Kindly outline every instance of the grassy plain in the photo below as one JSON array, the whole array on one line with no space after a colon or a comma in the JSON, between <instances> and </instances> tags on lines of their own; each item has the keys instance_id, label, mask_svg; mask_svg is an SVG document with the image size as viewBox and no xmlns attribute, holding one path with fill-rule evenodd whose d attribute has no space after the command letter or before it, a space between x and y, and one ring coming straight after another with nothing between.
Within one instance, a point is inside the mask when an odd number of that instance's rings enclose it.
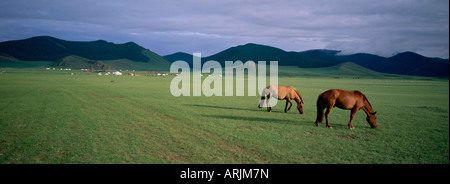
<instances>
[{"instance_id":1,"label":"grassy plain","mask_svg":"<svg viewBox=\"0 0 450 184\"><path fill-rule=\"evenodd\" d=\"M175 97L171 95L169 85L173 77L127 76L68 75L67 71L49 71L18 69L13 69L0 75L0 163L207 163L330 163L449 164L449 79L405 78L386 77L350 78L298 76L280 76L278 84L295 86L305 101L305 112L302 116L294 109L284 114L284 101L279 102L272 112L257 108L260 96L230 97ZM357 89L366 94L377 114L378 128L373 130L365 120L364 111L357 112L354 122L355 130L347 130L350 111L334 108L330 116L332 129L326 128L323 122L319 128L314 125L316 114L315 100L321 92L331 88Z\"/></svg>"}]
</instances>

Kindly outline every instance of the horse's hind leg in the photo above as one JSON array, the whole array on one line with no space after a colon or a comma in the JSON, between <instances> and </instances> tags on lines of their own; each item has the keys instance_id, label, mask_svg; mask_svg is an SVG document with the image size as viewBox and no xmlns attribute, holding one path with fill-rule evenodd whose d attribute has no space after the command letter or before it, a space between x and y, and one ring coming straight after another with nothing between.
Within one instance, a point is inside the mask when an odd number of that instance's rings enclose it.
<instances>
[{"instance_id":1,"label":"horse's hind leg","mask_svg":"<svg viewBox=\"0 0 450 184\"><path fill-rule=\"evenodd\" d=\"M293 104L291 100L289 99L288 99L290 104L290 108L289 106L288 111L290 110Z\"/></svg>"},{"instance_id":2,"label":"horse's hind leg","mask_svg":"<svg viewBox=\"0 0 450 184\"><path fill-rule=\"evenodd\" d=\"M327 109L325 113L326 122L326 126L330 128L332 128L332 127L329 122L329 115L331 110L333 106L329 107L331 106L327 107Z\"/></svg>"}]
</instances>

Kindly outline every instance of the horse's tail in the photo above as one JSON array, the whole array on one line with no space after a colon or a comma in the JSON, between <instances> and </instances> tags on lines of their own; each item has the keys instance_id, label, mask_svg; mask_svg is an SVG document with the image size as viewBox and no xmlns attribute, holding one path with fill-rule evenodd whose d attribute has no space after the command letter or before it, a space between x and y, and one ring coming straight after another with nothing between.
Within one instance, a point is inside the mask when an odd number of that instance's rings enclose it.
<instances>
[{"instance_id":1,"label":"horse's tail","mask_svg":"<svg viewBox=\"0 0 450 184\"><path fill-rule=\"evenodd\" d=\"M320 94L318 98L316 106L317 106L317 114L316 123L322 122L323 121L324 113L323 97L323 94Z\"/></svg>"}]
</instances>

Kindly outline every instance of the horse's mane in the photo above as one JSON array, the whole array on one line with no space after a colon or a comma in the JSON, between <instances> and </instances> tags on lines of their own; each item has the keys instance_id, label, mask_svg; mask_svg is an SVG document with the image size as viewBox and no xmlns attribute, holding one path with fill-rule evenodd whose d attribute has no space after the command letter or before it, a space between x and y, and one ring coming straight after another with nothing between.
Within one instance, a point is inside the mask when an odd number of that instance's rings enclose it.
<instances>
[{"instance_id":1,"label":"horse's mane","mask_svg":"<svg viewBox=\"0 0 450 184\"><path fill-rule=\"evenodd\" d=\"M362 94L363 98L368 104L372 110L373 112L373 110L372 106L367 98L364 94Z\"/></svg>"},{"instance_id":2,"label":"horse's mane","mask_svg":"<svg viewBox=\"0 0 450 184\"><path fill-rule=\"evenodd\" d=\"M356 94L358 94L363 97L363 103L365 101L369 105L370 109L372 112L373 114L373 108L371 104L367 98L366 95L365 95L361 92L358 90L354 90L356 91L352 91Z\"/></svg>"},{"instance_id":3,"label":"horse's mane","mask_svg":"<svg viewBox=\"0 0 450 184\"><path fill-rule=\"evenodd\" d=\"M297 89L296 89L292 87L292 88L299 97L300 98L300 102L303 101L301 96Z\"/></svg>"}]
</instances>

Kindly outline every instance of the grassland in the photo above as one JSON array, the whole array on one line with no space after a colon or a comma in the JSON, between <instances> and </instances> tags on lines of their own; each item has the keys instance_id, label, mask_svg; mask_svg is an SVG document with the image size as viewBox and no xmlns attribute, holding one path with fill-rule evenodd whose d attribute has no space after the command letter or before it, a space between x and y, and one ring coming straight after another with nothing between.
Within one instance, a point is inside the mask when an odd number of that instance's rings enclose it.
<instances>
[{"instance_id":1,"label":"grassland","mask_svg":"<svg viewBox=\"0 0 450 184\"><path fill-rule=\"evenodd\" d=\"M445 164L449 164L449 79L427 79L379 78L336 78L330 77L280 76L279 85L292 85L299 90L305 102L305 114L301 115L294 109L285 114L282 101L271 113L257 107L260 97L173 97L168 88L173 77L149 77L78 75L71 76L65 71L47 71L19 69L12 69L0 75L0 163L203 163L330 163ZM378 128L373 130L365 120L365 115L362 111L357 113L354 122L355 130L347 130L349 111L334 109L330 116L332 129L314 126L316 113L315 102L319 93L331 88L358 89L365 93L377 112Z\"/></svg>"}]
</instances>

